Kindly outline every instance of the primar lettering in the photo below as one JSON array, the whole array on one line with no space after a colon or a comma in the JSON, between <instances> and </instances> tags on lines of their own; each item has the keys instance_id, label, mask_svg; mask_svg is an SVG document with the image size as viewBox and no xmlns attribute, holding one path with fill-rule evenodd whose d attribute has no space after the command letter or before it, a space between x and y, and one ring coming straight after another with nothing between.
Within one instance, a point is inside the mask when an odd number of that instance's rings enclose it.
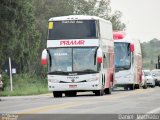
<instances>
[{"instance_id":1,"label":"primar lettering","mask_svg":"<svg viewBox=\"0 0 160 120\"><path fill-rule=\"evenodd\" d=\"M60 40L60 45L84 45L85 41L83 40L62 40L61 42Z\"/></svg>"}]
</instances>

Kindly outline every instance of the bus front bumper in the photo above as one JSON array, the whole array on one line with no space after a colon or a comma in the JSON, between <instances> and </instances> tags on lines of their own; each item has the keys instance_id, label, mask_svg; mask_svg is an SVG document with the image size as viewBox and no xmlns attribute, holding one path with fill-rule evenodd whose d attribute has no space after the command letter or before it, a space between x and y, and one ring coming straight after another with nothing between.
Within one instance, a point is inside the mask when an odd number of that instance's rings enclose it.
<instances>
[{"instance_id":1,"label":"bus front bumper","mask_svg":"<svg viewBox=\"0 0 160 120\"><path fill-rule=\"evenodd\" d=\"M92 90L90 91L95 90L100 90L102 87L99 83L98 81L93 81L95 82L89 82L75 83L48 83L48 87L49 91L89 91Z\"/></svg>"}]
</instances>

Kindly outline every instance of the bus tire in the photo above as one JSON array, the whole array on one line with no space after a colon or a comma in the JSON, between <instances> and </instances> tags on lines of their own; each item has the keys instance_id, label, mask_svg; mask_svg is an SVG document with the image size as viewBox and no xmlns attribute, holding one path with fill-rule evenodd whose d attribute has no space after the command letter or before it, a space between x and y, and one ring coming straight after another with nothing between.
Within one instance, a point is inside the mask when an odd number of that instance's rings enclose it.
<instances>
[{"instance_id":1,"label":"bus tire","mask_svg":"<svg viewBox=\"0 0 160 120\"><path fill-rule=\"evenodd\" d=\"M95 92L94 90L95 96L103 96L104 94L104 90L96 90Z\"/></svg>"},{"instance_id":2,"label":"bus tire","mask_svg":"<svg viewBox=\"0 0 160 120\"><path fill-rule=\"evenodd\" d=\"M112 90L110 86L109 88L107 88L104 90L105 94L111 94Z\"/></svg>"},{"instance_id":3,"label":"bus tire","mask_svg":"<svg viewBox=\"0 0 160 120\"><path fill-rule=\"evenodd\" d=\"M136 85L133 84L129 85L130 90L134 90L135 86Z\"/></svg>"},{"instance_id":4,"label":"bus tire","mask_svg":"<svg viewBox=\"0 0 160 120\"><path fill-rule=\"evenodd\" d=\"M152 85L151 88L154 88L155 86L156 85Z\"/></svg>"},{"instance_id":5,"label":"bus tire","mask_svg":"<svg viewBox=\"0 0 160 120\"><path fill-rule=\"evenodd\" d=\"M135 84L134 89L140 89L140 85L139 84Z\"/></svg>"},{"instance_id":6,"label":"bus tire","mask_svg":"<svg viewBox=\"0 0 160 120\"><path fill-rule=\"evenodd\" d=\"M124 90L126 91L130 90L129 86L127 85L128 86L124 86Z\"/></svg>"},{"instance_id":7,"label":"bus tire","mask_svg":"<svg viewBox=\"0 0 160 120\"><path fill-rule=\"evenodd\" d=\"M58 91L54 91L53 94L53 95L55 98L60 97L62 97L62 92Z\"/></svg>"},{"instance_id":8,"label":"bus tire","mask_svg":"<svg viewBox=\"0 0 160 120\"><path fill-rule=\"evenodd\" d=\"M143 89L147 89L147 86L148 88L146 81L143 87Z\"/></svg>"},{"instance_id":9,"label":"bus tire","mask_svg":"<svg viewBox=\"0 0 160 120\"><path fill-rule=\"evenodd\" d=\"M76 91L67 91L66 93L65 91L65 96L68 97L74 97L78 94L77 93Z\"/></svg>"}]
</instances>

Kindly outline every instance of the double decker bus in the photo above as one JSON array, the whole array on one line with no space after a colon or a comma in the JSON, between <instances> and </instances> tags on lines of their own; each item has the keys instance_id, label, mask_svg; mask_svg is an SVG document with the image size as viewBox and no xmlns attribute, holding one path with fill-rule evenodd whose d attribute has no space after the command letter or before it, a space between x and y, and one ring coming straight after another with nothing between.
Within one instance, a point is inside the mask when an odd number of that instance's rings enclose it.
<instances>
[{"instance_id":1,"label":"double decker bus","mask_svg":"<svg viewBox=\"0 0 160 120\"><path fill-rule=\"evenodd\" d=\"M115 86L122 87L127 90L132 90L136 88L137 89L141 86L142 82L142 61L141 48L139 40L133 39L127 34L125 32L117 31L115 32L113 32L114 45L115 59Z\"/></svg>"},{"instance_id":2,"label":"double decker bus","mask_svg":"<svg viewBox=\"0 0 160 120\"><path fill-rule=\"evenodd\" d=\"M76 96L77 92L89 91L93 91L96 96L101 96L104 94L111 94L111 89L113 85L114 77L114 44L113 37L112 26L111 22L95 16L74 15L65 16L55 17L49 19L48 28L48 34L47 47L42 53L42 63L43 65L47 64L48 68L48 89L53 92L53 97L62 97L64 93L66 96Z\"/></svg>"}]
</instances>

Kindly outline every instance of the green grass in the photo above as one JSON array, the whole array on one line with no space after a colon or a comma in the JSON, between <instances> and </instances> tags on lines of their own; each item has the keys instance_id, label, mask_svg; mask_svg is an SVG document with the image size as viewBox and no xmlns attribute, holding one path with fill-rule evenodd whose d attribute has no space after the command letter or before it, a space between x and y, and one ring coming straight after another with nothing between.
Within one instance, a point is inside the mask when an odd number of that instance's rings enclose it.
<instances>
[{"instance_id":1,"label":"green grass","mask_svg":"<svg viewBox=\"0 0 160 120\"><path fill-rule=\"evenodd\" d=\"M15 96L30 95L34 95L38 94L47 93L48 91L47 80L46 78L42 78L35 75L31 75L33 76L26 74L20 74L22 75L17 75L13 76L13 91L10 91L10 84L8 76L4 76L5 79L3 80L5 85L5 87L4 91L0 91L0 96Z\"/></svg>"}]
</instances>

